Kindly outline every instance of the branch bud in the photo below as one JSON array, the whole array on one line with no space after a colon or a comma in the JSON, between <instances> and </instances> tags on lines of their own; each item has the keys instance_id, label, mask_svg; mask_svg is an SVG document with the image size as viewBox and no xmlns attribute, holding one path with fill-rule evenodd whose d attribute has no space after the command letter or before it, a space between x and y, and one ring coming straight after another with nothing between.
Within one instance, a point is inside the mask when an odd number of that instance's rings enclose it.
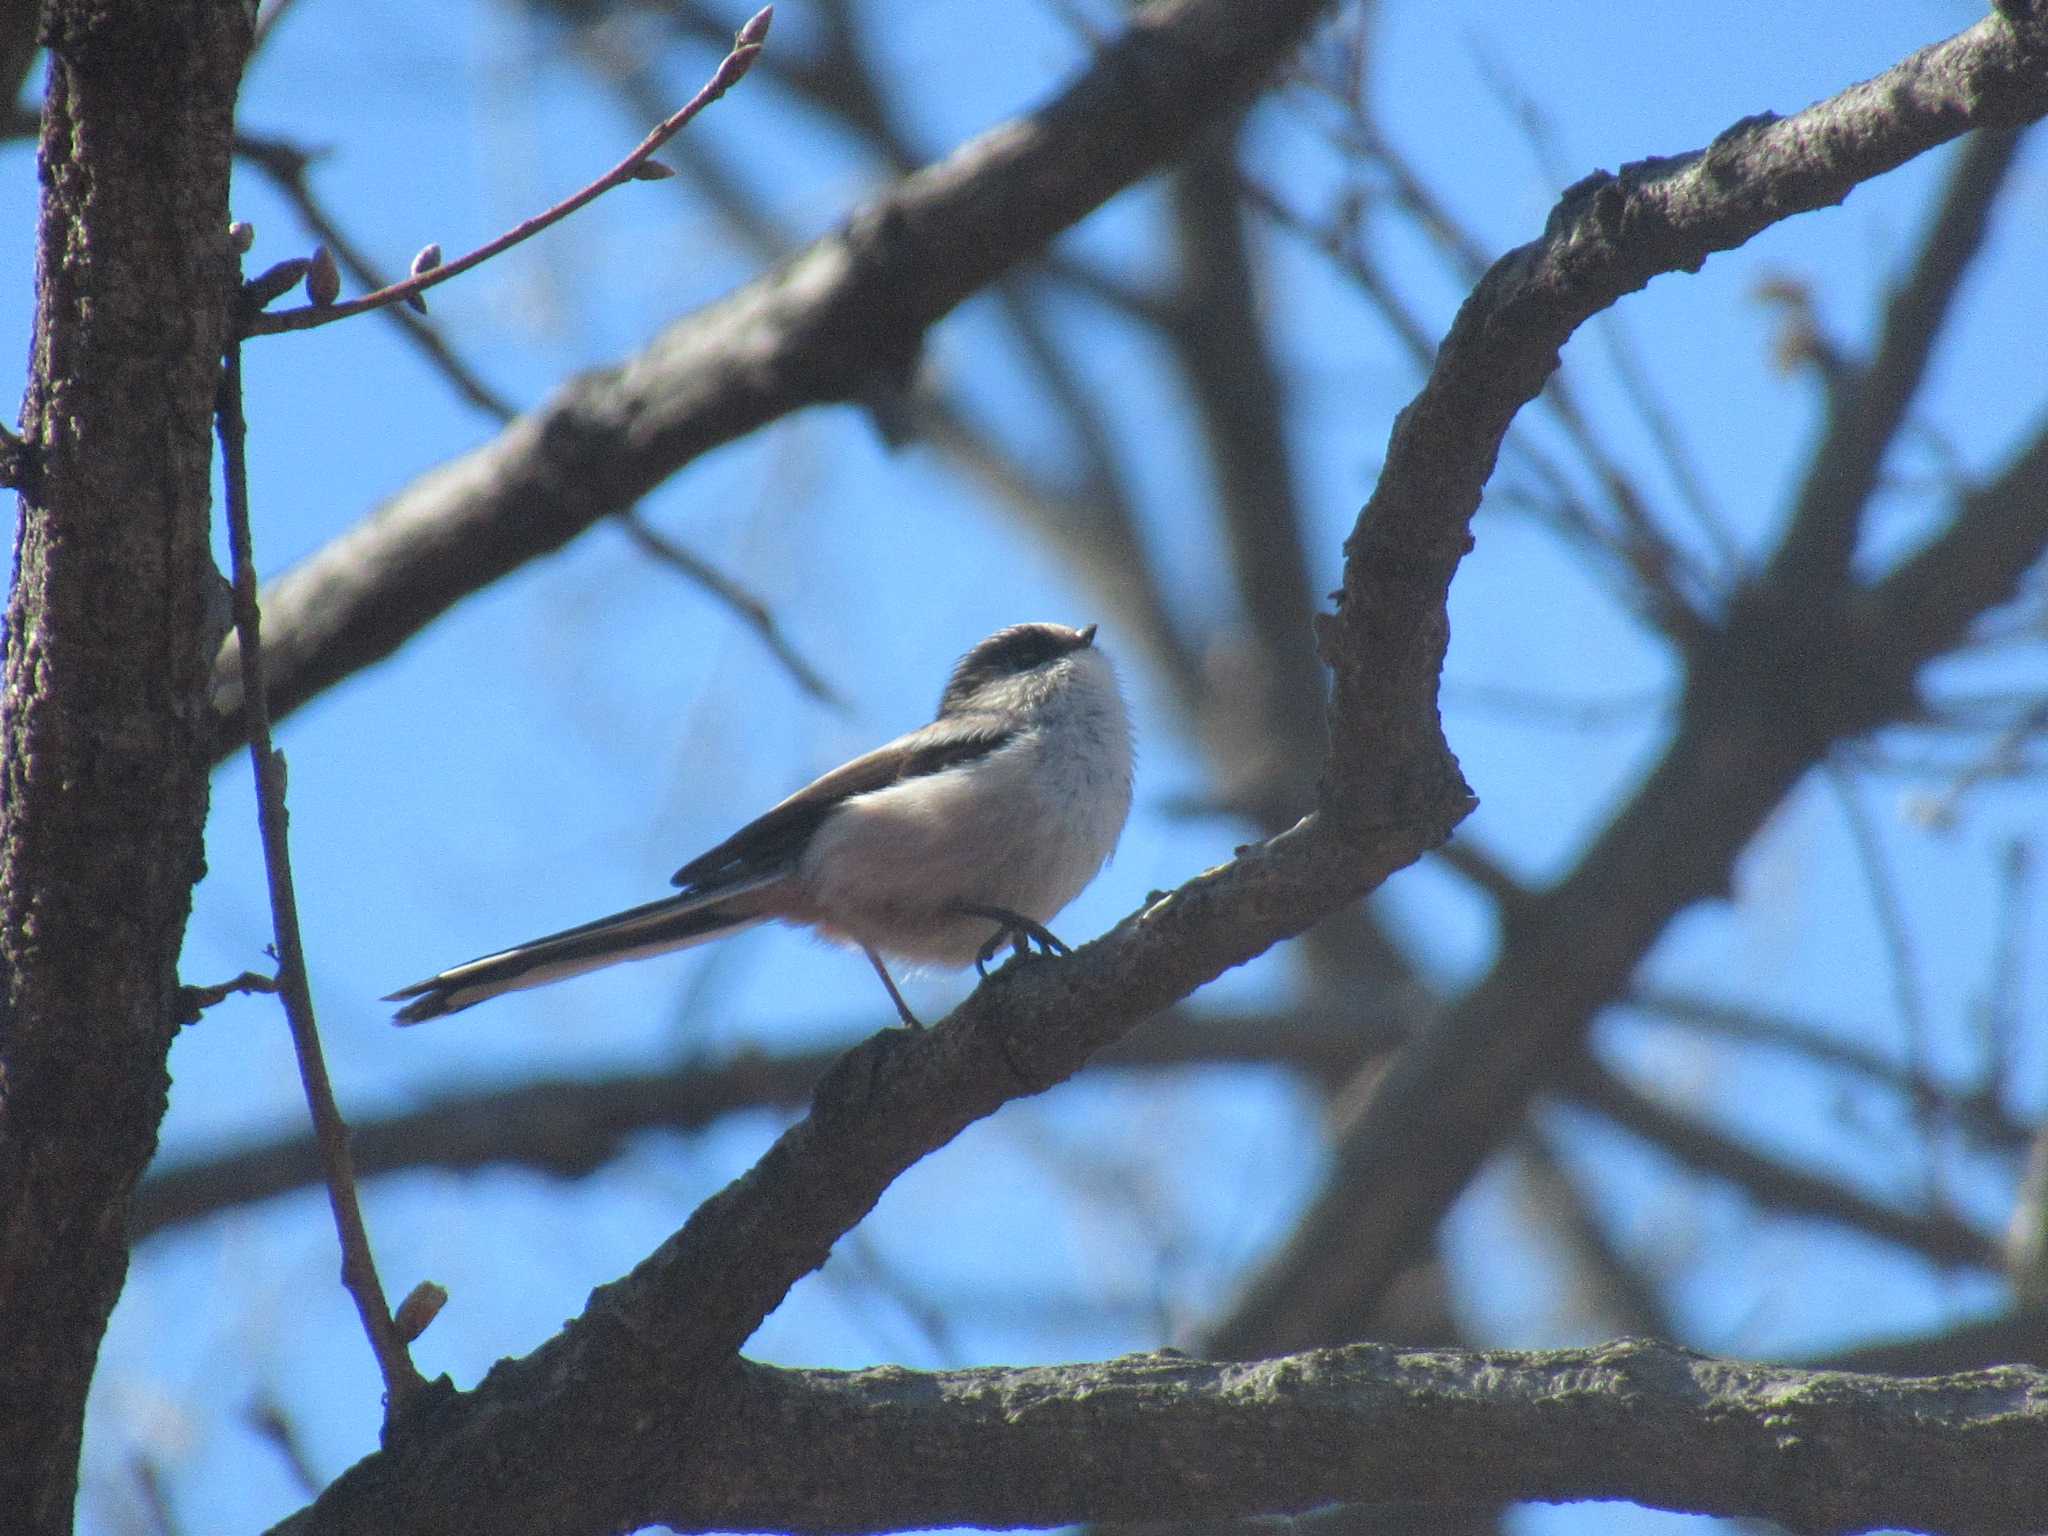
<instances>
[{"instance_id":1,"label":"branch bud","mask_svg":"<svg viewBox=\"0 0 2048 1536\"><path fill-rule=\"evenodd\" d=\"M415 254L410 267L410 276L417 277L440 266L442 261L442 251L438 243L430 243ZM423 294L415 293L408 296L405 302L414 312L425 315L429 308Z\"/></svg>"},{"instance_id":2,"label":"branch bud","mask_svg":"<svg viewBox=\"0 0 2048 1536\"><path fill-rule=\"evenodd\" d=\"M340 294L340 275L332 253L325 244L317 246L311 258L306 277L307 292L313 304L323 308L333 304Z\"/></svg>"},{"instance_id":3,"label":"branch bud","mask_svg":"<svg viewBox=\"0 0 2048 1536\"><path fill-rule=\"evenodd\" d=\"M432 1281L422 1281L413 1288L398 1308L393 1320L394 1326L403 1342L409 1345L425 1331L449 1299L445 1288Z\"/></svg>"},{"instance_id":4,"label":"branch bud","mask_svg":"<svg viewBox=\"0 0 2048 1536\"><path fill-rule=\"evenodd\" d=\"M243 292L252 307L260 311L306 277L311 265L307 258L290 258L275 264L245 283Z\"/></svg>"}]
</instances>

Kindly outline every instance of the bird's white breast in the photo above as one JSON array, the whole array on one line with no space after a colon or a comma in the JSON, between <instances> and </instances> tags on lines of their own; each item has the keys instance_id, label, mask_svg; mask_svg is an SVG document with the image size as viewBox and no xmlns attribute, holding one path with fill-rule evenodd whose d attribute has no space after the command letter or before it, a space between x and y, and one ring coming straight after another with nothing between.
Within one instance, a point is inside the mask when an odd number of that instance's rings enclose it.
<instances>
[{"instance_id":1,"label":"bird's white breast","mask_svg":"<svg viewBox=\"0 0 2048 1536\"><path fill-rule=\"evenodd\" d=\"M1114 850L1131 806L1132 753L1128 717L1107 659L1091 648L1066 659L1075 672L1033 696L992 701L1016 711L1021 727L1010 742L982 759L849 799L826 820L803 854L799 874L824 932L911 962L956 966L968 964L993 932L987 919L961 917L951 909L960 902L1005 909L1046 924L1093 879Z\"/></svg>"}]
</instances>

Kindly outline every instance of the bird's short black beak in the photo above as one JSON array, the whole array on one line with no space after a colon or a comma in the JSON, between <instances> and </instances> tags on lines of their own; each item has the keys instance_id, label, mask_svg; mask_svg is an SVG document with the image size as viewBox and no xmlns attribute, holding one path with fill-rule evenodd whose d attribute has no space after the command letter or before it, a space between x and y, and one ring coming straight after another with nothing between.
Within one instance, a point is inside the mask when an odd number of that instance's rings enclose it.
<instances>
[{"instance_id":1,"label":"bird's short black beak","mask_svg":"<svg viewBox=\"0 0 2048 1536\"><path fill-rule=\"evenodd\" d=\"M1079 630L1080 643L1083 647L1092 645L1097 632L1097 624L1090 623Z\"/></svg>"}]
</instances>

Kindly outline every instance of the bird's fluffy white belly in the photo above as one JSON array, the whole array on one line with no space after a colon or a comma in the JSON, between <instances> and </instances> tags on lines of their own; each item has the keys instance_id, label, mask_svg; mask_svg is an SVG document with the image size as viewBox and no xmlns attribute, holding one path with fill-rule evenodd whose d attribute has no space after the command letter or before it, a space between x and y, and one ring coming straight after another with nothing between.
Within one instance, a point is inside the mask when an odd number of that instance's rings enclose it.
<instances>
[{"instance_id":1,"label":"bird's fluffy white belly","mask_svg":"<svg viewBox=\"0 0 2048 1536\"><path fill-rule=\"evenodd\" d=\"M977 762L856 797L835 810L805 851L799 875L825 934L916 963L961 967L972 961L994 931L988 919L957 916L959 902L998 907L1046 924L1095 876L1115 846L1130 805L1128 750L1087 763L1044 751L1037 732Z\"/></svg>"}]
</instances>

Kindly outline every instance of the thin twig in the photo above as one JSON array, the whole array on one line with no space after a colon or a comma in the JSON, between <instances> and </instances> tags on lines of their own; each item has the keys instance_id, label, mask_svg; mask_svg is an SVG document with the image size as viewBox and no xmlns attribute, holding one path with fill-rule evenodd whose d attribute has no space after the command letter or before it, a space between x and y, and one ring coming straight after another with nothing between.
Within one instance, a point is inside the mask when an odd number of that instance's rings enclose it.
<instances>
[{"instance_id":1,"label":"thin twig","mask_svg":"<svg viewBox=\"0 0 2048 1536\"><path fill-rule=\"evenodd\" d=\"M1638 356L1620 313L1610 310L1601 316L1595 330L1624 393L1664 461L1666 472L1694 521L1710 542L1725 574L1744 570L1741 552L1712 501L1672 415ZM1522 86L1513 69L1482 44L1473 49L1479 73L1518 127L1543 177L1554 192L1560 192L1576 179L1558 142L1555 125L1539 101Z\"/></svg>"},{"instance_id":2,"label":"thin twig","mask_svg":"<svg viewBox=\"0 0 2048 1536\"><path fill-rule=\"evenodd\" d=\"M164 1469L155 1456L138 1452L131 1459L131 1465L152 1536L182 1536L182 1528L176 1518L166 1485Z\"/></svg>"},{"instance_id":3,"label":"thin twig","mask_svg":"<svg viewBox=\"0 0 2048 1536\"><path fill-rule=\"evenodd\" d=\"M320 1474L275 1395L267 1389L246 1406L243 1422L260 1437L274 1446L306 1498L315 1497L326 1480Z\"/></svg>"},{"instance_id":4,"label":"thin twig","mask_svg":"<svg viewBox=\"0 0 2048 1536\"><path fill-rule=\"evenodd\" d=\"M1668 1105L1583 1056L1560 1085L1563 1099L1589 1109L1698 1172L1730 1182L1764 1206L1849 1227L1917 1253L1944 1267L1996 1270L2002 1266L1998 1241L1955 1215L1942 1210L1910 1211L1873 1198L1847 1185L1765 1153L1708 1122Z\"/></svg>"},{"instance_id":5,"label":"thin twig","mask_svg":"<svg viewBox=\"0 0 2048 1536\"><path fill-rule=\"evenodd\" d=\"M566 27L574 50L617 98L619 106L631 121L658 120L667 111L668 87L655 65L663 53L649 50L637 28L628 36L611 10L598 15L572 0L542 0L548 11ZM797 241L746 189L745 166L704 147L702 141L681 137L671 142L664 160L678 170L676 190L692 189L710 203L734 236L766 264L781 259ZM784 49L761 64L771 81L787 74L775 67L788 58ZM729 35L727 23L703 18L706 41ZM671 27L684 28L685 22L670 10L663 17Z\"/></svg>"},{"instance_id":6,"label":"thin twig","mask_svg":"<svg viewBox=\"0 0 2048 1536\"><path fill-rule=\"evenodd\" d=\"M23 439L14 431L0 423L0 489L27 490L34 463L34 456Z\"/></svg>"},{"instance_id":7,"label":"thin twig","mask_svg":"<svg viewBox=\"0 0 2048 1536\"><path fill-rule=\"evenodd\" d=\"M235 154L260 168L294 207L313 238L327 245L355 282L381 291L389 282L317 200L306 173L315 155L290 142L247 134L236 134ZM404 303L386 307L388 317L464 399L503 423L518 414L515 405L488 385L454 349L437 328Z\"/></svg>"},{"instance_id":8,"label":"thin twig","mask_svg":"<svg viewBox=\"0 0 2048 1536\"><path fill-rule=\"evenodd\" d=\"M1998 1093L2002 1087L2023 1081L2015 1067L2025 1039L2022 1010L2025 993L2023 968L2029 929L2031 846L2024 837L2014 837L2008 841L2000 856L2000 894L1997 926L1992 948L1986 992L1977 1009L1984 1064L1980 1081L1988 1093Z\"/></svg>"},{"instance_id":9,"label":"thin twig","mask_svg":"<svg viewBox=\"0 0 2048 1536\"><path fill-rule=\"evenodd\" d=\"M1627 399L1663 460L1668 477L1676 489L1681 503L1712 548L1723 573L1744 574L1748 563L1721 510L1717 506L1666 397L1643 362L1629 326L1619 313L1611 310L1602 316L1595 332Z\"/></svg>"},{"instance_id":10,"label":"thin twig","mask_svg":"<svg viewBox=\"0 0 2048 1536\"><path fill-rule=\"evenodd\" d=\"M279 990L276 978L251 971L245 971L228 981L214 985L180 987L179 1024L195 1023L205 1010L217 1005L231 995L254 993L274 994Z\"/></svg>"},{"instance_id":11,"label":"thin twig","mask_svg":"<svg viewBox=\"0 0 2048 1536\"><path fill-rule=\"evenodd\" d=\"M294 0L267 0L257 19L255 33L251 46L252 57L264 47L285 15L292 7Z\"/></svg>"},{"instance_id":12,"label":"thin twig","mask_svg":"<svg viewBox=\"0 0 2048 1536\"><path fill-rule=\"evenodd\" d=\"M1913 945L1911 926L1876 827L1865 808L1852 774L1832 761L1823 769L1842 811L1858 862L1862 866L1889 961L1895 1001L1905 1033L1907 1071L1917 1080L1930 1080L1930 1031ZM1936 1208L1944 1204L1941 1127L1931 1102L1915 1097L1912 1107L1924 1154L1922 1173L1925 1202Z\"/></svg>"},{"instance_id":13,"label":"thin twig","mask_svg":"<svg viewBox=\"0 0 2048 1536\"><path fill-rule=\"evenodd\" d=\"M812 697L840 711L847 710L845 699L796 649L784 634L771 610L744 587L650 525L635 507L621 514L618 520L640 549L679 572L721 602L748 626L789 672L800 688Z\"/></svg>"},{"instance_id":14,"label":"thin twig","mask_svg":"<svg viewBox=\"0 0 2048 1536\"><path fill-rule=\"evenodd\" d=\"M2011 776L2025 764L2024 748L2028 740L2048 725L2048 700L2040 700L2004 730L1974 759L1962 765L1939 794L1915 807L1915 818L1925 826L1942 831L1954 826L1964 797L1981 784L1994 778Z\"/></svg>"},{"instance_id":15,"label":"thin twig","mask_svg":"<svg viewBox=\"0 0 2048 1536\"><path fill-rule=\"evenodd\" d=\"M1699 995L1659 991L1635 991L1619 1001L1619 1009L1652 1023L1675 1025L1690 1034L1768 1050L1793 1053L1816 1067L1853 1077L1906 1102L1928 1104L1970 1141L1971 1154L2007 1155L2027 1144L2032 1129L2017 1122L2001 1105L1994 1083L1959 1090L1914 1075L1907 1067L1859 1041L1859 1029L1831 1028L1821 1021L1765 1011Z\"/></svg>"},{"instance_id":16,"label":"thin twig","mask_svg":"<svg viewBox=\"0 0 2048 1536\"><path fill-rule=\"evenodd\" d=\"M1612 529L1594 516L1563 469L1525 428L1516 428L1505 443L1551 491L1552 501L1529 495L1523 505L1581 551L1615 591L1618 600L1649 623L1675 633L1697 634L1697 605L1668 580L1660 587L1649 578L1659 559L1656 548L1676 549L1651 529L1647 543L1625 530ZM1240 194L1270 221L1314 247L1344 276L1359 287L1423 374L1433 365L1436 335L1401 297L1368 246L1362 224L1371 199L1361 190L1346 194L1329 222L1312 220L1252 178L1240 178ZM1636 507L1632 488L1597 445L1585 416L1577 410L1560 372L1548 382L1543 400L1580 444L1584 457L1618 501ZM1687 570L1689 588L1704 589L1704 577ZM1494 504L1506 506L1508 499L1498 488L1489 494Z\"/></svg>"},{"instance_id":17,"label":"thin twig","mask_svg":"<svg viewBox=\"0 0 2048 1536\"><path fill-rule=\"evenodd\" d=\"M761 51L774 12L772 4L757 12L740 30L735 45L692 100L657 126L617 165L566 199L463 256L346 303L308 305L289 310L261 313L246 319L244 337L310 329L407 300L494 257L569 216L605 192L629 180L642 179L641 170L660 147L746 75Z\"/></svg>"},{"instance_id":18,"label":"thin twig","mask_svg":"<svg viewBox=\"0 0 2048 1536\"><path fill-rule=\"evenodd\" d=\"M1507 918L1527 908L1531 895L1530 888L1516 876L1472 834L1462 831L1458 836L1433 852L1432 861L1452 871L1482 894L1492 899L1498 912Z\"/></svg>"},{"instance_id":19,"label":"thin twig","mask_svg":"<svg viewBox=\"0 0 2048 1536\"><path fill-rule=\"evenodd\" d=\"M261 662L260 615L249 518L239 342L229 340L217 399L217 421L223 456L224 499L231 552L234 618L243 655L251 668L243 689L243 714L257 788L258 811L279 969L276 984L290 1028L343 1253L342 1279L356 1305L383 1378L387 1424L396 1420L408 1398L425 1386L393 1324L371 1252L358 1201L346 1126L336 1107L318 1036L298 919L288 851L284 758L272 748L266 685Z\"/></svg>"},{"instance_id":20,"label":"thin twig","mask_svg":"<svg viewBox=\"0 0 2048 1536\"><path fill-rule=\"evenodd\" d=\"M1599 696L1575 696L1477 680L1446 681L1441 692L1446 709L1479 711L1505 718L1570 731L1602 729L1640 729L1668 723L1678 710L1670 689L1658 688Z\"/></svg>"},{"instance_id":21,"label":"thin twig","mask_svg":"<svg viewBox=\"0 0 2048 1536\"><path fill-rule=\"evenodd\" d=\"M1613 525L1600 527L1600 536L1634 581L1634 605L1650 623L1681 644L1697 643L1707 625L1702 610L1715 587L1650 514L1650 501L1600 440L1561 368L1548 378L1541 398L1595 476L1614 514ZM1476 282L1491 262L1480 240L1464 228L1373 122L1362 100L1311 76L1305 82L1336 102L1345 116L1331 135L1339 152L1374 164L1389 183L1385 196L1406 214L1467 282ZM1370 205L1362 199L1355 204L1360 214Z\"/></svg>"},{"instance_id":22,"label":"thin twig","mask_svg":"<svg viewBox=\"0 0 2048 1536\"><path fill-rule=\"evenodd\" d=\"M1507 443L1549 488L1554 500L1529 497L1527 507L1587 554L1615 589L1618 599L1649 624L1681 640L1699 635L1704 600L1687 594L1711 591L1704 575L1691 567L1680 550L1650 520L1637 489L1602 447L1559 371L1547 383L1542 399L1577 445L1619 514L1620 527L1601 521L1579 495L1564 470L1523 430L1514 430ZM1361 223L1370 201L1363 193L1346 197L1331 223L1313 221L1249 177L1240 177L1240 191L1249 204L1277 226L1310 244L1366 295L1414 361L1426 374L1435 355L1435 335L1400 297L1367 246ZM1489 498L1498 506L1507 502L1498 489Z\"/></svg>"}]
</instances>

